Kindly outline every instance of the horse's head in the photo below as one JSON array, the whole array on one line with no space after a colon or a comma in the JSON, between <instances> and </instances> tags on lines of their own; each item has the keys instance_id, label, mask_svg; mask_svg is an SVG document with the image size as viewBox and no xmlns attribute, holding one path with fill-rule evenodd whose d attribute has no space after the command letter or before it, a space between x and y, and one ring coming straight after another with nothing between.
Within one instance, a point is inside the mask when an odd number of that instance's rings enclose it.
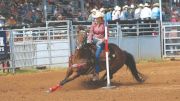
<instances>
[{"instance_id":1,"label":"horse's head","mask_svg":"<svg viewBox=\"0 0 180 101\"><path fill-rule=\"evenodd\" d=\"M69 66L69 68L74 69L78 72L81 71L83 75L83 71L84 72L89 69L91 65L92 66L93 63L94 65L94 58L96 58L92 56L94 56L93 53L94 55L93 51L94 52L91 47L92 44L86 44L82 46L81 47L76 49L73 55L73 56L70 57Z\"/></svg>"},{"instance_id":2,"label":"horse's head","mask_svg":"<svg viewBox=\"0 0 180 101\"><path fill-rule=\"evenodd\" d=\"M79 48L86 44L87 42L87 35L89 31L88 29L87 31L88 28L82 26L78 26L77 28L77 32L76 43L77 48Z\"/></svg>"}]
</instances>

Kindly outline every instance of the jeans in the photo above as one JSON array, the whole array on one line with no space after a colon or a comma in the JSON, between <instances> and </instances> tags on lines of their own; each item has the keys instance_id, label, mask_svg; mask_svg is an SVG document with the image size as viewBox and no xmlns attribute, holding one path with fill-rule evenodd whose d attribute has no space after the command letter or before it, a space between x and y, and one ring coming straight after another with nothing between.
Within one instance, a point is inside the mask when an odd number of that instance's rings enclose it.
<instances>
[{"instance_id":1,"label":"jeans","mask_svg":"<svg viewBox=\"0 0 180 101\"><path fill-rule=\"evenodd\" d=\"M100 55L103 49L103 43L101 39L93 38L93 43L97 44L96 45L96 49L95 58L96 58L95 65L95 72L98 73L99 73L100 69L99 62Z\"/></svg>"}]
</instances>

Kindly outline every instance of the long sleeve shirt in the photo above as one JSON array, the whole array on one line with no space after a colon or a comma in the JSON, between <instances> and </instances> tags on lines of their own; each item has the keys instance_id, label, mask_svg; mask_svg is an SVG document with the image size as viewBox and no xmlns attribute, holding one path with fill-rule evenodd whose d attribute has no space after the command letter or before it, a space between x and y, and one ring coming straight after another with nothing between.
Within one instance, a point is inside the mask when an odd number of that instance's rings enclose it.
<instances>
[{"instance_id":1,"label":"long sleeve shirt","mask_svg":"<svg viewBox=\"0 0 180 101\"><path fill-rule=\"evenodd\" d=\"M95 23L92 23L90 30L90 32L88 36L88 42L92 42L93 37L94 38L103 39L105 36L105 27L104 23L98 24L94 22Z\"/></svg>"},{"instance_id":2,"label":"long sleeve shirt","mask_svg":"<svg viewBox=\"0 0 180 101\"><path fill-rule=\"evenodd\" d=\"M147 7L144 7L141 11L140 18L142 19L147 18L151 18L151 9Z\"/></svg>"},{"instance_id":3,"label":"long sleeve shirt","mask_svg":"<svg viewBox=\"0 0 180 101\"><path fill-rule=\"evenodd\" d=\"M99 24L95 23L94 22L91 26L90 32L93 36L93 37L101 39L103 39L105 35L105 27L104 23Z\"/></svg>"}]
</instances>

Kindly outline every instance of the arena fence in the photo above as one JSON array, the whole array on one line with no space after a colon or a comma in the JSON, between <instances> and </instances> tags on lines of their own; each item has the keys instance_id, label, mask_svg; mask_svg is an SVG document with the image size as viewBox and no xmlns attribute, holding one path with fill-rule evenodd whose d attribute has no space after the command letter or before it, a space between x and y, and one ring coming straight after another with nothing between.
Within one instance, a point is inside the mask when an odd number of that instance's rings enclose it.
<instances>
[{"instance_id":1,"label":"arena fence","mask_svg":"<svg viewBox=\"0 0 180 101\"><path fill-rule=\"evenodd\" d=\"M159 22L154 21L150 21L148 22L144 21L128 20L128 21L110 22L108 23L109 33L110 33L109 42L117 44L120 48L129 52L134 55L134 56L137 61L140 60L146 60L157 59L161 59L162 52L161 51L161 43L160 30L160 26ZM77 22L72 24L73 26L73 32L76 32L76 28L78 24L87 28L89 27L91 23L85 22Z\"/></svg>"},{"instance_id":2,"label":"arena fence","mask_svg":"<svg viewBox=\"0 0 180 101\"><path fill-rule=\"evenodd\" d=\"M167 22L169 23L163 23L162 29L164 30L162 30L163 34L162 32L163 44L163 48L162 46L163 52L163 58L180 58L180 23L171 23Z\"/></svg>"},{"instance_id":3,"label":"arena fence","mask_svg":"<svg viewBox=\"0 0 180 101\"><path fill-rule=\"evenodd\" d=\"M88 22L72 22L68 20L64 21L46 21L46 27L27 28L19 29L8 30L5 32L9 33L9 37L8 37L10 49L10 68L14 69L16 68L39 67L68 67L68 57L72 54L76 47L76 34L78 26L83 26L88 29L92 23ZM161 59L161 54L160 35L159 22L129 21L120 22L109 22L108 26L110 35L109 42L117 44L120 48L129 52L134 55L136 60L149 59Z\"/></svg>"}]
</instances>

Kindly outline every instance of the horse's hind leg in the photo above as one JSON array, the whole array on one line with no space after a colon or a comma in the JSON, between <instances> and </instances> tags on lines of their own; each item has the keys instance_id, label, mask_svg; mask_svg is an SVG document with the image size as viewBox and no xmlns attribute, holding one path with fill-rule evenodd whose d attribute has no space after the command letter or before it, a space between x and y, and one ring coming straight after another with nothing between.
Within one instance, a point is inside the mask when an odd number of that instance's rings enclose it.
<instances>
[{"instance_id":1,"label":"horse's hind leg","mask_svg":"<svg viewBox=\"0 0 180 101\"><path fill-rule=\"evenodd\" d=\"M119 68L114 68L110 70L109 73L110 79L113 79L113 74L117 72ZM102 76L100 80L102 81L106 81L107 79L107 72L105 72L103 76ZM118 66L117 65L117 67L118 67Z\"/></svg>"}]
</instances>

